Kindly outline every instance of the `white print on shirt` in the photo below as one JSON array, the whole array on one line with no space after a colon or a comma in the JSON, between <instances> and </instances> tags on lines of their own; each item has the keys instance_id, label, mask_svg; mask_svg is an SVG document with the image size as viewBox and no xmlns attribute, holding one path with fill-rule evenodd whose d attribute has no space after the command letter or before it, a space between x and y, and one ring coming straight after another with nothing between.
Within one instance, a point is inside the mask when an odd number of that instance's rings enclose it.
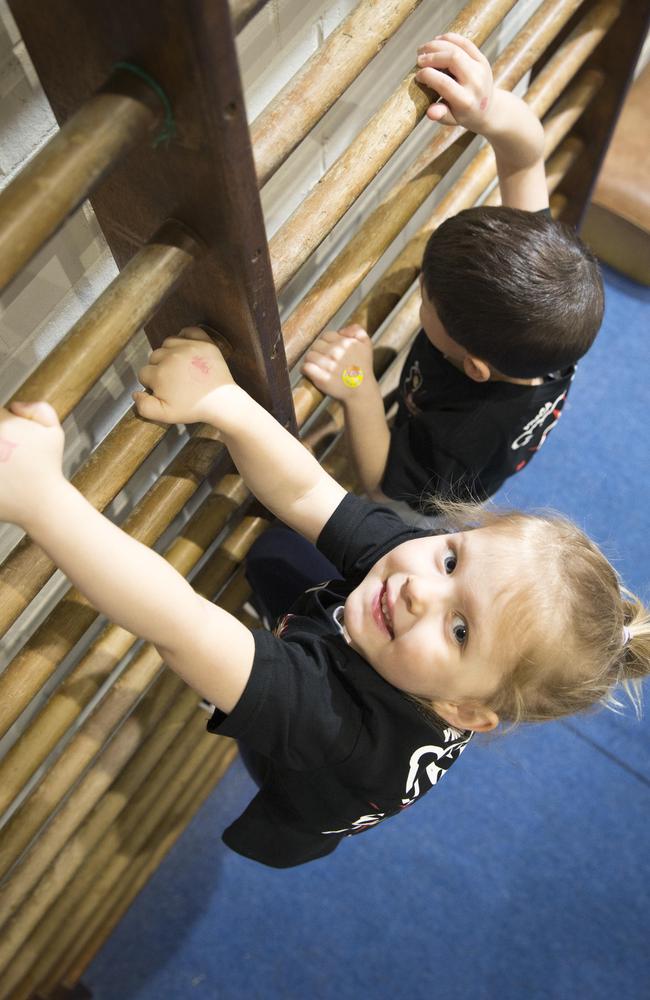
<instances>
[{"instance_id":1,"label":"white print on shirt","mask_svg":"<svg viewBox=\"0 0 650 1000\"><path fill-rule=\"evenodd\" d=\"M323 834L354 834L377 824L384 818L408 807L422 794L420 779L426 774L431 786L435 785L453 762L460 756L469 741L470 736L464 739L461 731L448 727L444 731L445 746L426 745L418 749L411 755L405 789L406 797L402 799L400 810L394 810L390 813L378 811L362 815L348 826L341 829L322 831ZM439 767L436 762L445 759L449 761L447 768ZM422 774L422 759L433 757L425 767ZM376 808L375 803L368 803Z\"/></svg>"},{"instance_id":2,"label":"white print on shirt","mask_svg":"<svg viewBox=\"0 0 650 1000\"><path fill-rule=\"evenodd\" d=\"M520 435L511 444L511 449L516 450L528 444L533 437L535 429L544 423L548 416L552 414L556 418L544 430L539 443L538 448L543 444L548 434L559 418L561 414L561 408L567 394L567 389L554 401L549 401L542 406L538 412L524 427Z\"/></svg>"}]
</instances>

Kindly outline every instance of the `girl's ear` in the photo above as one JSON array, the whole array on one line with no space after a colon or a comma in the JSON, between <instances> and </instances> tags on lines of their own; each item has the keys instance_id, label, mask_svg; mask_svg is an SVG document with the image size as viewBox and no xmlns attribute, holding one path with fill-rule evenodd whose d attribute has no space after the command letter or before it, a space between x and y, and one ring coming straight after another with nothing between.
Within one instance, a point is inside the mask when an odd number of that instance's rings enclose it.
<instances>
[{"instance_id":1,"label":"girl's ear","mask_svg":"<svg viewBox=\"0 0 650 1000\"><path fill-rule=\"evenodd\" d=\"M433 708L437 714L455 728L462 729L468 729L478 732L487 732L496 728L500 722L497 714L486 706L480 703L469 703L433 702Z\"/></svg>"},{"instance_id":2,"label":"girl's ear","mask_svg":"<svg viewBox=\"0 0 650 1000\"><path fill-rule=\"evenodd\" d=\"M491 373L489 365L482 360L472 355L468 354L463 358L463 369L465 374L474 381L479 382L484 382L489 381L491 377Z\"/></svg>"}]
</instances>

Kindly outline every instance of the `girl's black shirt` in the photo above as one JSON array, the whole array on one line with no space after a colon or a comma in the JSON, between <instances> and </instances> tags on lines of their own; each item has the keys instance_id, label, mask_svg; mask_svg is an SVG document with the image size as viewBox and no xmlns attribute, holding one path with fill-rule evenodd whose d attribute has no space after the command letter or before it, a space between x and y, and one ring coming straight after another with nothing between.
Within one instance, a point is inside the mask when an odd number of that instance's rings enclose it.
<instances>
[{"instance_id":1,"label":"girl's black shirt","mask_svg":"<svg viewBox=\"0 0 650 1000\"><path fill-rule=\"evenodd\" d=\"M331 853L343 837L358 833L405 809L432 787L458 757L471 738L471 732L457 730L426 713L421 705L387 682L347 642L340 626L344 601L381 556L403 542L433 533L408 527L394 512L348 493L325 526L316 544L325 556L335 564L345 579L327 582L306 592L280 621L273 634L261 629L254 632L255 654L250 678L236 708L227 716L217 710L208 724L210 732L235 737L258 756L263 785L244 813L223 834L224 841L236 852L272 867L292 867Z\"/></svg>"}]
</instances>

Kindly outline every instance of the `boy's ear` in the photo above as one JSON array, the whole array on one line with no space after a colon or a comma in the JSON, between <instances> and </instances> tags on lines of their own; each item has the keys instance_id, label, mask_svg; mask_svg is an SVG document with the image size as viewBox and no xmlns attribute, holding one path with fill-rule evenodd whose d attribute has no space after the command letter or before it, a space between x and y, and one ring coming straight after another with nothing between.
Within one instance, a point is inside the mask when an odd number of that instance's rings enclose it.
<instances>
[{"instance_id":1,"label":"boy's ear","mask_svg":"<svg viewBox=\"0 0 650 1000\"><path fill-rule=\"evenodd\" d=\"M482 382L489 381L491 377L491 371L489 365L482 360L472 355L468 354L463 358L463 369L465 374L471 379L477 382Z\"/></svg>"},{"instance_id":2,"label":"boy's ear","mask_svg":"<svg viewBox=\"0 0 650 1000\"><path fill-rule=\"evenodd\" d=\"M433 707L437 714L455 728L462 729L468 729L478 732L487 732L496 728L500 722L497 714L486 706L480 703L468 703L434 702Z\"/></svg>"}]
</instances>

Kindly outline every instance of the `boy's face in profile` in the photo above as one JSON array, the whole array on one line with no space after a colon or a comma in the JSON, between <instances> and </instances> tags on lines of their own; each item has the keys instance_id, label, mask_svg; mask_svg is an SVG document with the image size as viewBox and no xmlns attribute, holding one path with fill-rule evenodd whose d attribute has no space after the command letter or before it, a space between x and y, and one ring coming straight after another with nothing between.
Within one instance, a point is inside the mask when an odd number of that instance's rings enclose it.
<instances>
[{"instance_id":1,"label":"boy's face in profile","mask_svg":"<svg viewBox=\"0 0 650 1000\"><path fill-rule=\"evenodd\" d=\"M384 679L401 690L433 702L487 703L497 688L511 647L507 636L500 635L501 610L509 605L518 577L505 571L506 555L512 548L512 541L506 533L489 526L459 533L424 537L402 543L380 559L346 600L344 616L351 643Z\"/></svg>"},{"instance_id":2,"label":"boy's face in profile","mask_svg":"<svg viewBox=\"0 0 650 1000\"><path fill-rule=\"evenodd\" d=\"M467 351L457 343L449 337L439 318L435 307L429 298L424 285L422 275L420 275L420 287L422 299L420 310L420 322L428 339L449 361L462 370Z\"/></svg>"}]
</instances>

